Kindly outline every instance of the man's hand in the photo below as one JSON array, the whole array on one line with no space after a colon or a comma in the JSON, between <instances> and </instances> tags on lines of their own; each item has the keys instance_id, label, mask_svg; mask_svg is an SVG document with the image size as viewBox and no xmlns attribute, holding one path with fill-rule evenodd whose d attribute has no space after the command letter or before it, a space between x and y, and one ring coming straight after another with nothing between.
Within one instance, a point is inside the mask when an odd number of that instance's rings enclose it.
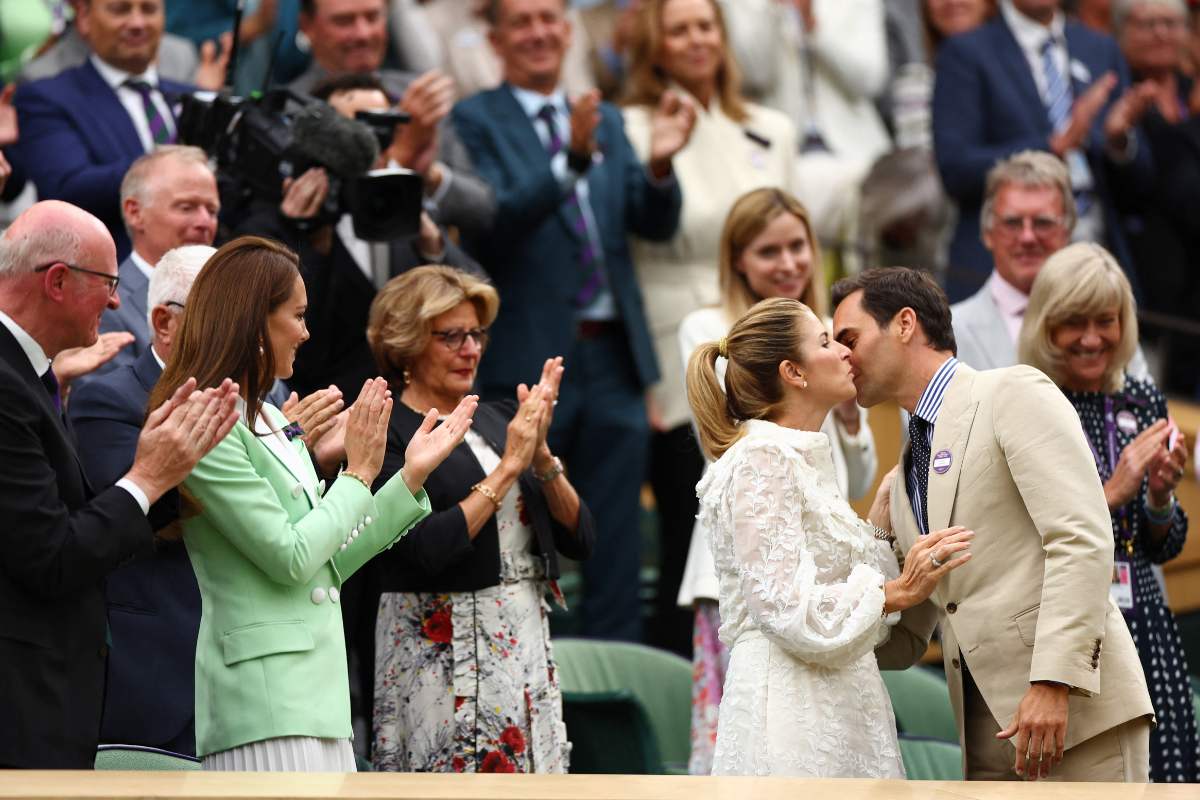
<instances>
[{"instance_id":1,"label":"man's hand","mask_svg":"<svg viewBox=\"0 0 1200 800\"><path fill-rule=\"evenodd\" d=\"M283 183L284 197L280 207L283 214L287 217L295 219L305 219L313 217L320 211L329 191L329 181L326 169L318 167L311 167L298 179L286 178Z\"/></svg>"},{"instance_id":2,"label":"man's hand","mask_svg":"<svg viewBox=\"0 0 1200 800\"><path fill-rule=\"evenodd\" d=\"M1107 143L1110 149L1123 153L1129 144L1128 131L1138 124L1146 112L1155 103L1156 87L1152 82L1147 81L1128 88L1118 100L1114 102L1106 117L1104 126Z\"/></svg>"},{"instance_id":3,"label":"man's hand","mask_svg":"<svg viewBox=\"0 0 1200 800\"><path fill-rule=\"evenodd\" d=\"M436 143L438 125L452 110L454 102L454 80L437 69L432 69L413 80L406 88L397 110L411 114L411 122L399 126L386 155L403 166L423 174L430 166L416 163L417 159Z\"/></svg>"},{"instance_id":4,"label":"man's hand","mask_svg":"<svg viewBox=\"0 0 1200 800\"><path fill-rule=\"evenodd\" d=\"M135 340L135 335L124 330L101 334L92 346L71 348L61 351L52 361L52 368L59 383L60 391L65 394L67 388L73 379L89 373L111 360L119 350Z\"/></svg>"},{"instance_id":5,"label":"man's hand","mask_svg":"<svg viewBox=\"0 0 1200 800\"><path fill-rule=\"evenodd\" d=\"M569 150L579 155L590 157L596 150L594 132L601 119L599 108L601 97L599 89L591 89L573 100L570 119L570 137Z\"/></svg>"},{"instance_id":6,"label":"man's hand","mask_svg":"<svg viewBox=\"0 0 1200 800\"><path fill-rule=\"evenodd\" d=\"M444 252L445 244L440 227L432 219L427 212L422 211L420 215L420 230L415 243L417 251L420 255L430 259L440 257Z\"/></svg>"},{"instance_id":7,"label":"man's hand","mask_svg":"<svg viewBox=\"0 0 1200 800\"><path fill-rule=\"evenodd\" d=\"M218 91L224 87L227 68L233 46L233 36L231 31L220 34L218 43L208 39L201 45L199 55L200 62L196 73L195 84L198 89L214 91Z\"/></svg>"},{"instance_id":8,"label":"man's hand","mask_svg":"<svg viewBox=\"0 0 1200 800\"><path fill-rule=\"evenodd\" d=\"M653 116L649 167L653 176L660 181L671 173L671 158L687 144L696 120L696 110L690 98L678 96L674 91L667 90L663 94Z\"/></svg>"},{"instance_id":9,"label":"man's hand","mask_svg":"<svg viewBox=\"0 0 1200 800\"><path fill-rule=\"evenodd\" d=\"M17 83L8 83L0 93L0 147L6 147L16 143L19 139L19 129L16 109L11 103L17 87Z\"/></svg>"},{"instance_id":10,"label":"man's hand","mask_svg":"<svg viewBox=\"0 0 1200 800\"><path fill-rule=\"evenodd\" d=\"M196 381L190 377L171 398L150 414L139 438L134 464L124 477L138 485L152 504L187 477L196 465L232 428L239 416L236 406L239 386L227 379L216 389L195 391Z\"/></svg>"},{"instance_id":11,"label":"man's hand","mask_svg":"<svg viewBox=\"0 0 1200 800\"><path fill-rule=\"evenodd\" d=\"M1061 133L1052 135L1050 141L1051 150L1061 158L1067 151L1081 147L1088 135L1094 121L1118 83L1118 78L1114 72L1110 71L1104 74L1083 92L1075 101L1072 108L1070 125Z\"/></svg>"},{"instance_id":12,"label":"man's hand","mask_svg":"<svg viewBox=\"0 0 1200 800\"><path fill-rule=\"evenodd\" d=\"M1025 776L1028 761L1029 780L1034 781L1039 777L1049 777L1051 766L1061 763L1064 754L1069 705L1069 687L1060 684L1042 681L1032 684L1019 705L1009 726L996 735L999 740L1017 737L1015 769L1018 776Z\"/></svg>"}]
</instances>

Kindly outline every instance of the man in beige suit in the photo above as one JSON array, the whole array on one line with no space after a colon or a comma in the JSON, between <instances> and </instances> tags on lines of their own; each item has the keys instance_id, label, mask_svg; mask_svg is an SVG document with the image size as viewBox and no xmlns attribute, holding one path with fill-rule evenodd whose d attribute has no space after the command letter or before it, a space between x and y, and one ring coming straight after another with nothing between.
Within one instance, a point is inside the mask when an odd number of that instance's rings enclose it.
<instances>
[{"instance_id":1,"label":"man in beige suit","mask_svg":"<svg viewBox=\"0 0 1200 800\"><path fill-rule=\"evenodd\" d=\"M1075 410L1043 373L1023 366L979 372L958 362L948 301L931 277L919 271L895 268L869 271L837 283L833 290L836 340L850 348L859 403L867 408L891 398L912 415L910 434L891 493L891 522L902 554L925 532L962 524L975 531L972 562L948 575L926 602L907 611L877 655L882 669L907 669L923 655L935 625L940 622L946 672L964 755L964 775L971 780L1057 779L1075 781L1148 782L1152 706L1132 639L1109 593L1113 564L1112 528L1101 485Z\"/></svg>"}]
</instances>

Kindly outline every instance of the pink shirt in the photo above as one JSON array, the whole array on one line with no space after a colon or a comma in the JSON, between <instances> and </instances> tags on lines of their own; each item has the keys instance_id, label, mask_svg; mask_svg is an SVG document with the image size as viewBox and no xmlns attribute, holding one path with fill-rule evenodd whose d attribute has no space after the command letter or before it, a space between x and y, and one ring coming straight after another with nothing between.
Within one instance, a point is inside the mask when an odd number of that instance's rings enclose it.
<instances>
[{"instance_id":1,"label":"pink shirt","mask_svg":"<svg viewBox=\"0 0 1200 800\"><path fill-rule=\"evenodd\" d=\"M1019 335L1023 317L1029 301L1029 296L1007 282L997 271L993 270L986 283L991 294L996 303L1001 316L1015 345Z\"/></svg>"}]
</instances>

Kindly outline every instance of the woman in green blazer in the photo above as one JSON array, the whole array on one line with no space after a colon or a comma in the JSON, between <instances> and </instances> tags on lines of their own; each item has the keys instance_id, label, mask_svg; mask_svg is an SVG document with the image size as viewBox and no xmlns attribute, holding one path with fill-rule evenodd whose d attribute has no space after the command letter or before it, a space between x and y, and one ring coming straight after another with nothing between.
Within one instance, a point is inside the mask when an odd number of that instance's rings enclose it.
<instances>
[{"instance_id":1,"label":"woman in green blazer","mask_svg":"<svg viewBox=\"0 0 1200 800\"><path fill-rule=\"evenodd\" d=\"M245 236L222 247L200 272L187 299L170 359L151 399L168 395L192 374L200 387L216 386L228 376L241 385L240 420L231 433L186 478L183 538L198 578L203 604L196 663L196 747L205 769L354 771L348 680L339 593L344 580L380 551L389 547L431 510L422 485L426 477L464 437L477 399L470 396L435 430L437 412L431 411L406 453L406 466L373 495L369 488L381 469L392 402L383 379L367 382L347 417L344 436L347 467L326 491L294 429L264 398L275 377L290 378L296 350L308 337L304 319L307 298L296 255L279 243Z\"/></svg>"}]
</instances>

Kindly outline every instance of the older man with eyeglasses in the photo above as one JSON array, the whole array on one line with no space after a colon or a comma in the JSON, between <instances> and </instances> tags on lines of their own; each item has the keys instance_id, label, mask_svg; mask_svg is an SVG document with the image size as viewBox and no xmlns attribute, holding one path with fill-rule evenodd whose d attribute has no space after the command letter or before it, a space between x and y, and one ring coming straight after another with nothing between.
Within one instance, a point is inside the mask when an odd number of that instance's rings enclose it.
<instances>
[{"instance_id":1,"label":"older man with eyeglasses","mask_svg":"<svg viewBox=\"0 0 1200 800\"><path fill-rule=\"evenodd\" d=\"M980 217L981 239L993 258L993 269L984 286L972 296L951 306L959 360L978 370L1010 367L1016 363L1015 346L1033 283L1047 258L1071 242L1077 216L1069 170L1062 160L1048 152L1027 150L1016 154L992 168L988 174ZM1144 379L1149 371L1140 347L1129 367L1129 373Z\"/></svg>"}]
</instances>

